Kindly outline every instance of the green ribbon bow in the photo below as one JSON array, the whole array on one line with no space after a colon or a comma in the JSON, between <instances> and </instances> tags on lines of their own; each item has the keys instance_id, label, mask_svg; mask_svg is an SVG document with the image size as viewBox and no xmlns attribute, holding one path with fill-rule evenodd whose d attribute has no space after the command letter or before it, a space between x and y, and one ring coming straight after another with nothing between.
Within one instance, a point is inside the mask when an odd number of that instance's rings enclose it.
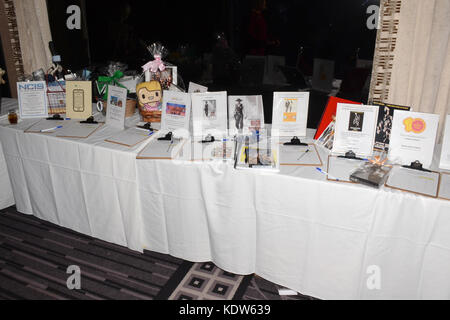
<instances>
[{"instance_id":1,"label":"green ribbon bow","mask_svg":"<svg viewBox=\"0 0 450 320\"><path fill-rule=\"evenodd\" d=\"M107 100L108 94L107 84L108 85L113 85L121 87L126 89L125 85L120 84L119 81L124 75L122 71L118 70L119 71L116 71L112 77L103 76L99 76L97 80L97 88L100 95L103 93L103 100ZM128 89L127 92L128 94Z\"/></svg>"}]
</instances>

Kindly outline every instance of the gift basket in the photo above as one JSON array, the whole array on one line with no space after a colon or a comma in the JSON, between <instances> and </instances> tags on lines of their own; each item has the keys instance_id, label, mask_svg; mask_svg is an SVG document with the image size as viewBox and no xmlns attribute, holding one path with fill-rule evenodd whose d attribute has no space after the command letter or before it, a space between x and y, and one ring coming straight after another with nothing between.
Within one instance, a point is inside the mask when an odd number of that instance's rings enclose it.
<instances>
[{"instance_id":1,"label":"gift basket","mask_svg":"<svg viewBox=\"0 0 450 320\"><path fill-rule=\"evenodd\" d=\"M100 75L95 82L94 90L95 94L95 98L97 102L97 105L101 105L100 111L106 113L107 105L106 101L108 96L108 85L111 85L121 87L127 89L128 93L127 98L125 114L125 117L130 117L134 115L136 110L136 99L134 94L130 94L129 90L122 84L121 85L120 81L124 76L124 74L128 67L127 65L119 62L110 62L108 65L101 73L107 75Z\"/></svg>"},{"instance_id":2,"label":"gift basket","mask_svg":"<svg viewBox=\"0 0 450 320\"><path fill-rule=\"evenodd\" d=\"M162 101L163 91L166 90L185 91L182 79L178 76L177 67L163 61L163 58L167 56L168 51L161 43L154 43L146 48L154 59L150 61L142 67L145 77L145 81L137 85L136 92L138 101L139 111L144 122L161 122L162 109Z\"/></svg>"}]
</instances>

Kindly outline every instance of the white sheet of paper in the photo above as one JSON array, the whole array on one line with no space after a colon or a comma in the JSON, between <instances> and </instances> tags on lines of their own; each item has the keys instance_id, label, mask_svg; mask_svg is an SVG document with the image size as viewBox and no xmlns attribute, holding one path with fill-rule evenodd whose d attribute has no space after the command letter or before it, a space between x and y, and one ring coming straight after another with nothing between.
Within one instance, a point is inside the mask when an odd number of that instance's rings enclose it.
<instances>
[{"instance_id":1,"label":"white sheet of paper","mask_svg":"<svg viewBox=\"0 0 450 320\"><path fill-rule=\"evenodd\" d=\"M154 133L147 130L136 128L129 128L128 130L122 131L115 135L105 140L107 142L114 143L127 146L132 147L152 137Z\"/></svg>"},{"instance_id":2,"label":"white sheet of paper","mask_svg":"<svg viewBox=\"0 0 450 320\"><path fill-rule=\"evenodd\" d=\"M174 131L178 129L183 129L189 132L189 127L191 111L191 95L187 93L171 91L164 91L163 96L162 108L161 131Z\"/></svg>"},{"instance_id":3,"label":"white sheet of paper","mask_svg":"<svg viewBox=\"0 0 450 320\"><path fill-rule=\"evenodd\" d=\"M306 146L285 146L284 144L280 144L280 165L291 165L308 166L306 165L315 166L322 166L322 162L320 158L314 145L313 144Z\"/></svg>"},{"instance_id":4,"label":"white sheet of paper","mask_svg":"<svg viewBox=\"0 0 450 320\"><path fill-rule=\"evenodd\" d=\"M106 119L106 125L117 128L117 129L124 130L125 128L125 115L127 95L127 89L115 86L108 86L107 110Z\"/></svg>"},{"instance_id":5,"label":"white sheet of paper","mask_svg":"<svg viewBox=\"0 0 450 320\"><path fill-rule=\"evenodd\" d=\"M254 131L264 128L264 119L263 100L261 95L257 95L253 96L228 96L228 119L229 135L233 136L237 134L248 134Z\"/></svg>"},{"instance_id":6,"label":"white sheet of paper","mask_svg":"<svg viewBox=\"0 0 450 320\"><path fill-rule=\"evenodd\" d=\"M203 86L190 81L188 89L188 93L204 93L208 91L208 87Z\"/></svg>"},{"instance_id":7,"label":"white sheet of paper","mask_svg":"<svg viewBox=\"0 0 450 320\"><path fill-rule=\"evenodd\" d=\"M450 200L450 174L441 173L441 181L439 191L439 198Z\"/></svg>"},{"instance_id":8,"label":"white sheet of paper","mask_svg":"<svg viewBox=\"0 0 450 320\"><path fill-rule=\"evenodd\" d=\"M104 123L92 124L83 124L78 120L71 120L64 124L63 128L58 129L56 132L57 137L80 138L87 138Z\"/></svg>"},{"instance_id":9,"label":"white sheet of paper","mask_svg":"<svg viewBox=\"0 0 450 320\"><path fill-rule=\"evenodd\" d=\"M387 186L392 187L425 195L436 197L438 192L439 180L439 173L433 172L427 172L405 168L396 166L392 170L386 184Z\"/></svg>"},{"instance_id":10,"label":"white sheet of paper","mask_svg":"<svg viewBox=\"0 0 450 320\"><path fill-rule=\"evenodd\" d=\"M209 134L213 136L227 134L227 91L222 92L217 92L195 93L192 94L192 105L193 127L194 136L199 137L204 137Z\"/></svg>"},{"instance_id":11,"label":"white sheet of paper","mask_svg":"<svg viewBox=\"0 0 450 320\"><path fill-rule=\"evenodd\" d=\"M45 81L33 81L29 82L18 82L17 85L19 108L19 112L20 118L26 119L27 118L41 118L48 117L48 108L46 90L46 85Z\"/></svg>"},{"instance_id":12,"label":"white sheet of paper","mask_svg":"<svg viewBox=\"0 0 450 320\"><path fill-rule=\"evenodd\" d=\"M336 118L335 132L332 153L334 154L343 155L352 150L356 155L364 157L369 157L373 152L375 133L378 115L378 106L370 106L347 104L338 103L337 107Z\"/></svg>"},{"instance_id":13,"label":"white sheet of paper","mask_svg":"<svg viewBox=\"0 0 450 320\"><path fill-rule=\"evenodd\" d=\"M68 121L62 120L50 120L42 119L33 125L24 132L29 133L38 133L42 131L40 130L46 130L57 127L58 126L64 126L64 125L69 123ZM47 131L47 133L50 133L55 131Z\"/></svg>"},{"instance_id":14,"label":"white sheet of paper","mask_svg":"<svg viewBox=\"0 0 450 320\"><path fill-rule=\"evenodd\" d=\"M389 159L392 162L404 165L409 165L415 161L420 161L424 168L430 168L432 162L439 120L439 115L396 110L394 113L391 136L390 140Z\"/></svg>"},{"instance_id":15,"label":"white sheet of paper","mask_svg":"<svg viewBox=\"0 0 450 320\"><path fill-rule=\"evenodd\" d=\"M139 159L164 159L169 160L177 158L179 154L181 149L187 140L183 139L174 139L173 142L169 141L162 141L158 140L157 141L158 137L154 137L142 150L137 157Z\"/></svg>"},{"instance_id":16,"label":"white sheet of paper","mask_svg":"<svg viewBox=\"0 0 450 320\"><path fill-rule=\"evenodd\" d=\"M334 180L338 179L340 181L350 182L350 176L352 172L362 165L365 162L360 160L354 160L332 156L329 158L328 169L328 175L329 173L328 180Z\"/></svg>"},{"instance_id":17,"label":"white sheet of paper","mask_svg":"<svg viewBox=\"0 0 450 320\"><path fill-rule=\"evenodd\" d=\"M447 115L445 128L443 142L441 153L440 163L439 168L442 169L446 170L450 170L450 115Z\"/></svg>"},{"instance_id":18,"label":"white sheet of paper","mask_svg":"<svg viewBox=\"0 0 450 320\"><path fill-rule=\"evenodd\" d=\"M306 137L309 101L310 92L274 92L273 109L272 136L287 136L291 137L295 136L302 137Z\"/></svg>"}]
</instances>

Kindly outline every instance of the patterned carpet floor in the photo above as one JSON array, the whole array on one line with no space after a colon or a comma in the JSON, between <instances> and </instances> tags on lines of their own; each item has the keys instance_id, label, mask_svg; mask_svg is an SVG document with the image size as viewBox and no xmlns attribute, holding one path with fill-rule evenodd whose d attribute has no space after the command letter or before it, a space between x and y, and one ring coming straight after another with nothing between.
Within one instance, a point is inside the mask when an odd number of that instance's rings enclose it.
<instances>
[{"instance_id":1,"label":"patterned carpet floor","mask_svg":"<svg viewBox=\"0 0 450 320\"><path fill-rule=\"evenodd\" d=\"M36 218L18 213L14 206L0 211L0 299L7 300L11 299L56 300L78 299L97 300L154 300L189 299L198 300L309 300L314 298L301 295L289 296L279 296L278 291L281 287L254 275L246 276L230 274L218 268L212 263L192 263L166 255L148 251L143 254L81 234ZM78 266L81 271L80 281L81 289L68 290L67 282L72 273L67 273L69 266Z\"/></svg>"}]
</instances>

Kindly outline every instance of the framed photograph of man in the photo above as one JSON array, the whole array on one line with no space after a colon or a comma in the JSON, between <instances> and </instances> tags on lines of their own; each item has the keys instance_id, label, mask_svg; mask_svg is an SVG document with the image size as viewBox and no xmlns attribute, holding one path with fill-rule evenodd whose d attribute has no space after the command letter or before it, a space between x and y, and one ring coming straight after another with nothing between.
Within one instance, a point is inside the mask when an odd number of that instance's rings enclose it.
<instances>
[{"instance_id":1,"label":"framed photograph of man","mask_svg":"<svg viewBox=\"0 0 450 320\"><path fill-rule=\"evenodd\" d=\"M264 113L262 96L258 95L259 96L228 96L228 126L230 135L243 134L247 134L259 130L264 127Z\"/></svg>"}]
</instances>

